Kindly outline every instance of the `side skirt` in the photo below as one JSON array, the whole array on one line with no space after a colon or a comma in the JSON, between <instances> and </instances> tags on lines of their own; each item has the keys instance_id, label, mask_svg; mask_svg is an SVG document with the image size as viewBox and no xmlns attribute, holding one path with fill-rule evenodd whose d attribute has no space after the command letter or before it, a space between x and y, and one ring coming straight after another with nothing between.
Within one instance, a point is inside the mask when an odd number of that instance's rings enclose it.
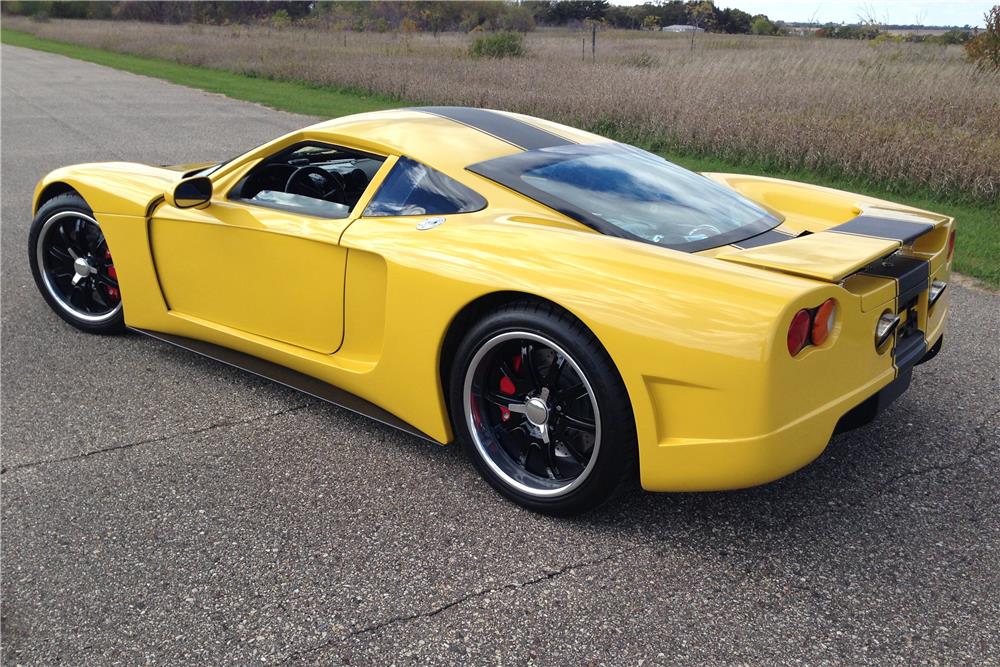
<instances>
[{"instance_id":1,"label":"side skirt","mask_svg":"<svg viewBox=\"0 0 1000 667\"><path fill-rule=\"evenodd\" d=\"M272 362L210 343L180 336L135 328L131 330L264 378L387 425L414 436L441 445L436 440L385 410L362 398L320 380Z\"/></svg>"}]
</instances>

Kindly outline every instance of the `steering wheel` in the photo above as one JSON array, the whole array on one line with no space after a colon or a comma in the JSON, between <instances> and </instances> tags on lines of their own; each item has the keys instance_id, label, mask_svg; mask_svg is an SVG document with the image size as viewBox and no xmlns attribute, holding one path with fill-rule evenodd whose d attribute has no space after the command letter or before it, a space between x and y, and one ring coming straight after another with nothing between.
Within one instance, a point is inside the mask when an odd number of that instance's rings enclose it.
<instances>
[{"instance_id":1,"label":"steering wheel","mask_svg":"<svg viewBox=\"0 0 1000 667\"><path fill-rule=\"evenodd\" d=\"M343 192L345 188L345 180L339 173L327 171L317 166L308 165L296 169L289 177L285 185L284 191L293 194L298 194L315 198L326 199L336 192Z\"/></svg>"}]
</instances>

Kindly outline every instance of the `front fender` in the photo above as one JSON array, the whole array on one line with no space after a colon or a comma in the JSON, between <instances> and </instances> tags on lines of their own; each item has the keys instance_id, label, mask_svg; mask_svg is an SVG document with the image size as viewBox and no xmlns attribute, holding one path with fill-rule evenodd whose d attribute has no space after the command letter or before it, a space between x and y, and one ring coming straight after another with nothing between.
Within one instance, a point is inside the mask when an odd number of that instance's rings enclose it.
<instances>
[{"instance_id":1,"label":"front fender","mask_svg":"<svg viewBox=\"0 0 1000 667\"><path fill-rule=\"evenodd\" d=\"M63 184L72 188L82 196L94 213L144 217L150 204L181 180L183 173L166 168L123 162L109 162L74 165L54 170L40 180L34 190L32 213L36 214L43 201L43 194L52 186Z\"/></svg>"}]
</instances>

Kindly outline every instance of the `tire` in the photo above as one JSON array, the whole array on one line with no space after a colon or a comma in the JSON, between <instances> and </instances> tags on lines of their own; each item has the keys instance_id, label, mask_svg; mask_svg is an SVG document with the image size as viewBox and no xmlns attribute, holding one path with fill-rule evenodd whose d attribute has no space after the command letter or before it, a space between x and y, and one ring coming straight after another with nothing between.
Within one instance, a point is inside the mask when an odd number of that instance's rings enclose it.
<instances>
[{"instance_id":1,"label":"tire","mask_svg":"<svg viewBox=\"0 0 1000 667\"><path fill-rule=\"evenodd\" d=\"M51 309L65 321L83 331L96 334L119 334L126 330L116 270L103 233L90 208L78 194L70 192L56 196L43 204L32 222L28 240L29 262L36 285Z\"/></svg>"},{"instance_id":2,"label":"tire","mask_svg":"<svg viewBox=\"0 0 1000 667\"><path fill-rule=\"evenodd\" d=\"M449 404L455 435L481 475L504 496L529 509L550 515L569 515L588 511L608 500L627 478L634 477L637 465L637 448L634 417L625 387L614 364L594 335L572 316L551 304L519 301L500 308L475 323L458 346L449 379Z\"/></svg>"}]
</instances>

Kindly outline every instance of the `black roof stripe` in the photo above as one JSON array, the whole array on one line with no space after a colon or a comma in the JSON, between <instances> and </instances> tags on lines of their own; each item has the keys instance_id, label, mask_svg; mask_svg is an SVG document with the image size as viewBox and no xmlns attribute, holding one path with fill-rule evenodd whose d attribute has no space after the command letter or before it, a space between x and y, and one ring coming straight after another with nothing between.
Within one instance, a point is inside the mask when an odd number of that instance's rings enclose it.
<instances>
[{"instance_id":1,"label":"black roof stripe","mask_svg":"<svg viewBox=\"0 0 1000 667\"><path fill-rule=\"evenodd\" d=\"M869 215L861 215L844 223L829 229L827 231L894 240L898 240L902 245L907 245L923 234L934 228L934 224L900 220Z\"/></svg>"},{"instance_id":2,"label":"black roof stripe","mask_svg":"<svg viewBox=\"0 0 1000 667\"><path fill-rule=\"evenodd\" d=\"M525 150L533 150L576 143L565 138L539 128L507 115L493 111L468 107L436 106L438 107L417 107L410 110L423 112L446 118L476 129L503 141Z\"/></svg>"}]
</instances>

